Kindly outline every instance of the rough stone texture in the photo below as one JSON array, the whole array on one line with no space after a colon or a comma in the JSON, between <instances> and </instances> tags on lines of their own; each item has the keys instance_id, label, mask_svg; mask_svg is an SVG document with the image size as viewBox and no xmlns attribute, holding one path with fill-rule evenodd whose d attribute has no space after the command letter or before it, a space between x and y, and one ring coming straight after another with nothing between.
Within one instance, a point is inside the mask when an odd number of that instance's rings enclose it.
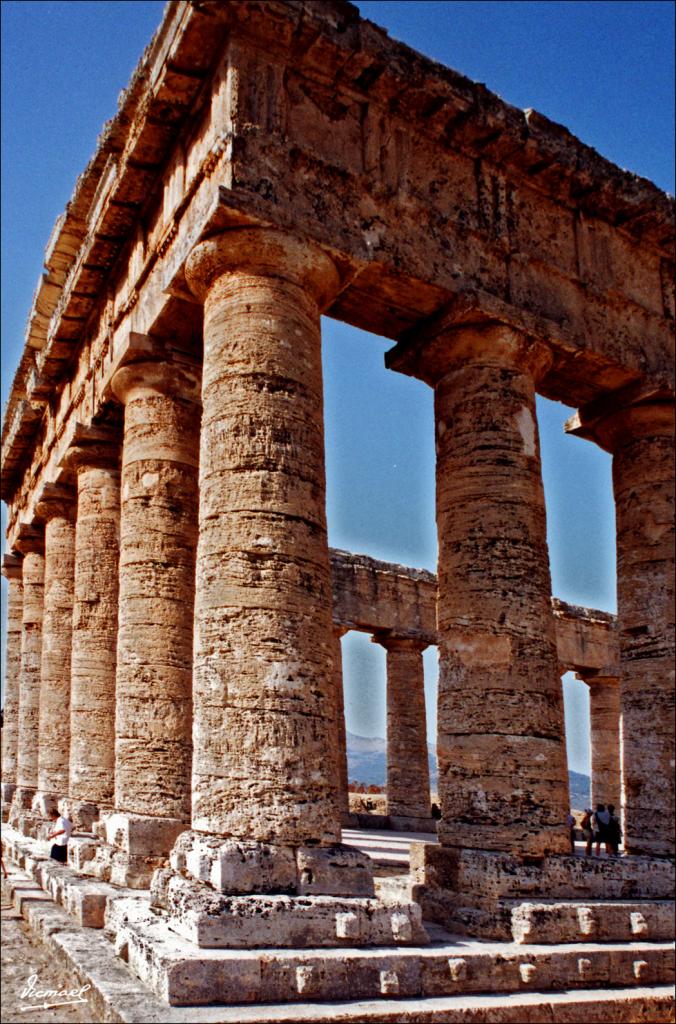
<instances>
[{"instance_id":1,"label":"rough stone texture","mask_svg":"<svg viewBox=\"0 0 676 1024\"><path fill-rule=\"evenodd\" d=\"M357 945L419 945L428 941L421 919L420 907L413 903L331 896L313 896L297 897L282 895L235 896L215 892L201 883L160 870L153 878L153 905L166 911L168 928L202 948L258 948L273 947L294 948Z\"/></svg>"},{"instance_id":2,"label":"rough stone texture","mask_svg":"<svg viewBox=\"0 0 676 1024\"><path fill-rule=\"evenodd\" d=\"M671 900L674 882L674 864L672 860L635 857L627 858L596 858L557 856L524 860L518 857L495 852L457 849L413 842L410 848L412 897L421 903L425 919L437 921L453 931L505 940L513 938L512 921L519 904L553 901L577 905L582 901L593 901L592 916L603 913L603 901ZM636 935L629 927L630 912L636 909L627 907L627 938ZM565 927L560 934L565 942Z\"/></svg>"},{"instance_id":3,"label":"rough stone texture","mask_svg":"<svg viewBox=\"0 0 676 1024\"><path fill-rule=\"evenodd\" d=\"M22 564L20 557L5 555L2 562L2 573L8 581L5 682L4 695L2 741L2 772L3 786L16 786L21 660L23 598ZM3 804L12 799L13 792L3 789Z\"/></svg>"},{"instance_id":4,"label":"rough stone texture","mask_svg":"<svg viewBox=\"0 0 676 1024\"><path fill-rule=\"evenodd\" d=\"M315 841L328 844L340 839L335 765L331 761L330 729L334 724L330 567L326 531L322 379L319 313L339 284L336 270L324 254L277 232L234 230L200 245L188 259L187 274L192 287L205 301L204 326L203 411L200 456L200 500L195 612L193 802L192 825L199 831L293 844Z\"/></svg>"},{"instance_id":5,"label":"rough stone texture","mask_svg":"<svg viewBox=\"0 0 676 1024\"><path fill-rule=\"evenodd\" d=\"M625 847L631 853L673 856L674 850L674 465L674 405L663 407L640 407L623 416L614 436L613 481L616 505L617 535L618 613L621 666L621 711Z\"/></svg>"},{"instance_id":6,"label":"rough stone texture","mask_svg":"<svg viewBox=\"0 0 676 1024\"><path fill-rule=\"evenodd\" d=\"M590 702L591 791L591 806L595 808L598 803L613 804L618 815L621 810L620 722L621 713L619 684L617 677L600 677L596 676L588 679Z\"/></svg>"},{"instance_id":7,"label":"rough stone texture","mask_svg":"<svg viewBox=\"0 0 676 1024\"><path fill-rule=\"evenodd\" d=\"M199 377L190 366L166 362L132 364L118 370L112 381L113 390L125 406L121 488L120 553L115 752L115 810L190 822L192 615L194 595L194 561L197 532L197 470L199 446Z\"/></svg>"},{"instance_id":8,"label":"rough stone texture","mask_svg":"<svg viewBox=\"0 0 676 1024\"><path fill-rule=\"evenodd\" d=\"M383 949L334 948L319 951L271 949L262 957L254 951L194 950L187 940L167 930L164 916L148 909L141 901L116 900L107 914L106 929L119 946L125 947L130 967L162 998L174 1005L234 1002L297 1002L305 998L333 1001L344 999L382 999L395 990L399 997L431 997L463 993L468 1000L472 993L535 990L579 989L592 985L640 985L634 965L640 958L647 968L643 981L668 983L673 975L673 953L666 944L634 946L586 944L549 949L466 942L460 944L449 935L439 936L434 944L417 948ZM334 1013L340 1012L334 1001Z\"/></svg>"},{"instance_id":9,"label":"rough stone texture","mask_svg":"<svg viewBox=\"0 0 676 1024\"><path fill-rule=\"evenodd\" d=\"M74 494L52 495L38 503L38 513L46 520L45 533L44 606L42 637L41 678L39 721L38 788L43 793L59 797L66 796L69 790L71 657L75 553Z\"/></svg>"},{"instance_id":10,"label":"rough stone texture","mask_svg":"<svg viewBox=\"0 0 676 1024\"><path fill-rule=\"evenodd\" d=\"M517 943L555 943L588 941L601 942L634 940L647 941L673 940L674 930L673 905L670 900L661 901L617 902L608 901L593 903L576 902L540 904L534 903L519 903L512 914L512 934Z\"/></svg>"},{"instance_id":11,"label":"rough stone texture","mask_svg":"<svg viewBox=\"0 0 676 1024\"><path fill-rule=\"evenodd\" d=\"M376 635L375 641L384 646L387 652L387 813L398 821L400 827L408 819L411 827L420 828L431 820L431 808L423 664L422 653L426 645L420 641Z\"/></svg>"},{"instance_id":12,"label":"rough stone texture","mask_svg":"<svg viewBox=\"0 0 676 1024\"><path fill-rule=\"evenodd\" d=\"M71 673L71 701L70 798L106 807L112 805L114 792L114 755L115 679L117 627L120 474L117 464L118 450L115 445L97 449L82 448L73 453L78 482Z\"/></svg>"},{"instance_id":13,"label":"rough stone texture","mask_svg":"<svg viewBox=\"0 0 676 1024\"><path fill-rule=\"evenodd\" d=\"M613 454L613 483L616 511L618 602L618 627L620 643L620 684L624 830L624 845L628 852L674 856L674 618L674 397L657 397L633 403L619 399L583 410L567 426L572 432L594 440Z\"/></svg>"},{"instance_id":14,"label":"rough stone texture","mask_svg":"<svg viewBox=\"0 0 676 1024\"><path fill-rule=\"evenodd\" d=\"M17 786L34 790L37 786L39 728L39 711L41 668L44 585L44 542L41 536L37 540L27 542L23 547L24 554L22 574L23 586L21 663L19 701L18 751L17 763Z\"/></svg>"},{"instance_id":15,"label":"rough stone texture","mask_svg":"<svg viewBox=\"0 0 676 1024\"><path fill-rule=\"evenodd\" d=\"M453 331L435 326L418 347L394 360L392 366L434 384L437 462L437 526L439 537L438 621L440 666L438 708L439 794L443 810L438 834L443 845L506 850L536 855L569 849L564 827L569 802L561 688L551 608L551 589L535 404L535 383L550 359L545 350L501 326Z\"/></svg>"}]
</instances>

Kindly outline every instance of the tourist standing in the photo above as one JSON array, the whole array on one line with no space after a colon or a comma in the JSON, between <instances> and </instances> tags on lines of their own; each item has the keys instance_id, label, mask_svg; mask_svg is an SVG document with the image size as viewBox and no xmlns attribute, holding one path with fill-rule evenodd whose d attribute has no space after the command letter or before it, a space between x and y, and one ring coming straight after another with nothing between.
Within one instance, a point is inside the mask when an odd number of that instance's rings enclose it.
<instances>
[{"instance_id":1,"label":"tourist standing","mask_svg":"<svg viewBox=\"0 0 676 1024\"><path fill-rule=\"evenodd\" d=\"M607 832L610 819L610 815L604 804L599 803L593 817L593 827L596 856L600 856L602 842L607 848L608 839Z\"/></svg>"},{"instance_id":2,"label":"tourist standing","mask_svg":"<svg viewBox=\"0 0 676 1024\"><path fill-rule=\"evenodd\" d=\"M50 857L64 864L67 859L67 844L73 828L72 823L65 815L60 816L57 810L50 811L50 820L54 822L54 827L47 837L48 840L55 840L50 851Z\"/></svg>"},{"instance_id":3,"label":"tourist standing","mask_svg":"<svg viewBox=\"0 0 676 1024\"><path fill-rule=\"evenodd\" d=\"M613 856L619 856L619 847L622 836L622 831L619 818L615 814L615 809L614 805L608 805L609 821L607 828L607 835L606 850Z\"/></svg>"},{"instance_id":4,"label":"tourist standing","mask_svg":"<svg viewBox=\"0 0 676 1024\"><path fill-rule=\"evenodd\" d=\"M585 855L590 857L592 850L593 831L592 822L592 808L586 808L581 823L581 828L585 844Z\"/></svg>"}]
</instances>

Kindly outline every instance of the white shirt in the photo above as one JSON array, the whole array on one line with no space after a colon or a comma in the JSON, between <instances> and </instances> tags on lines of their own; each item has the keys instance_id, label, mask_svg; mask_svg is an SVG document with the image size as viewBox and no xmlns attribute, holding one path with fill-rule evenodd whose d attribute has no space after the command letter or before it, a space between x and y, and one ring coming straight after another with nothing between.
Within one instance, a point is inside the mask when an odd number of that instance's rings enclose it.
<instances>
[{"instance_id":1,"label":"white shirt","mask_svg":"<svg viewBox=\"0 0 676 1024\"><path fill-rule=\"evenodd\" d=\"M60 816L55 823L53 831L58 832L62 830L62 834L56 836L53 843L58 846L66 846L73 828L72 822L67 818Z\"/></svg>"}]
</instances>

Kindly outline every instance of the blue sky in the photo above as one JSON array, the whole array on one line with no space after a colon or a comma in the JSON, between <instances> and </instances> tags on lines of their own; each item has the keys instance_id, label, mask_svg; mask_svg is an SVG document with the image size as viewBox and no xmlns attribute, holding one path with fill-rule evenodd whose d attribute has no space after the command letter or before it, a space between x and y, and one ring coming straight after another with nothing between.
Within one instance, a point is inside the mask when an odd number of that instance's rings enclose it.
<instances>
[{"instance_id":1,"label":"blue sky","mask_svg":"<svg viewBox=\"0 0 676 1024\"><path fill-rule=\"evenodd\" d=\"M673 193L674 105L673 93L674 5L668 2L442 2L376 0L358 4L361 12L422 53L480 81L517 107L533 107L567 127L607 157ZM2 1L2 402L4 406L22 344L24 327L47 239L92 151L103 122L115 113L117 97L161 17L163 4L154 0L52 2ZM383 353L392 343L325 320L324 333L329 532L333 545L412 565L435 568L433 416L431 391L419 382L383 370ZM539 411L554 594L566 600L615 611L614 526L609 457L583 441L563 436L562 425L570 410L542 400ZM384 652L365 638L352 635L344 640L347 728L365 735L384 735ZM587 767L586 688L566 680L571 768ZM431 736L434 726L435 655L426 654L426 683Z\"/></svg>"}]
</instances>

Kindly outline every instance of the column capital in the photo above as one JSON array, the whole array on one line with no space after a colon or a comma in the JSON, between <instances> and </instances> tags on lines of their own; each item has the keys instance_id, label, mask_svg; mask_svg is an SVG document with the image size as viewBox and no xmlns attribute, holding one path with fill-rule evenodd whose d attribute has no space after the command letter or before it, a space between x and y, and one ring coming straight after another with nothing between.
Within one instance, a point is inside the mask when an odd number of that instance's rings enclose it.
<instances>
[{"instance_id":1,"label":"column capital","mask_svg":"<svg viewBox=\"0 0 676 1024\"><path fill-rule=\"evenodd\" d=\"M120 431L105 427L86 427L77 423L72 440L61 460L62 467L70 469L78 473L82 470L94 468L101 468L120 469L122 438Z\"/></svg>"},{"instance_id":2,"label":"column capital","mask_svg":"<svg viewBox=\"0 0 676 1024\"><path fill-rule=\"evenodd\" d=\"M61 518L74 522L76 511L76 494L73 488L57 484L47 483L43 488L35 507L37 516L43 523L55 518Z\"/></svg>"},{"instance_id":3,"label":"column capital","mask_svg":"<svg viewBox=\"0 0 676 1024\"><path fill-rule=\"evenodd\" d=\"M129 363L118 368L111 379L111 389L116 398L124 405L138 395L158 394L173 397L196 404L200 403L201 374L198 366L185 362L162 360Z\"/></svg>"},{"instance_id":4,"label":"column capital","mask_svg":"<svg viewBox=\"0 0 676 1024\"><path fill-rule=\"evenodd\" d=\"M22 578L22 570L23 556L19 552L5 553L2 557L1 574L9 580Z\"/></svg>"},{"instance_id":5,"label":"column capital","mask_svg":"<svg viewBox=\"0 0 676 1024\"><path fill-rule=\"evenodd\" d=\"M637 439L655 437L672 437L674 433L675 413L674 397L664 389L659 388L650 393L633 395L626 390L609 396L580 409L565 424L565 432L595 442L598 446L612 454Z\"/></svg>"},{"instance_id":6,"label":"column capital","mask_svg":"<svg viewBox=\"0 0 676 1024\"><path fill-rule=\"evenodd\" d=\"M394 650L415 651L422 653L433 641L428 638L417 635L397 635L387 632L375 632L371 638L371 642L375 643L382 646L388 651Z\"/></svg>"},{"instance_id":7,"label":"column capital","mask_svg":"<svg viewBox=\"0 0 676 1024\"><path fill-rule=\"evenodd\" d=\"M545 344L503 323L497 321L459 325L440 318L418 330L412 329L406 337L384 355L387 368L415 377L434 387L452 370L460 365L476 363L485 366L513 367L529 374L536 384L552 365L553 354Z\"/></svg>"},{"instance_id":8,"label":"column capital","mask_svg":"<svg viewBox=\"0 0 676 1024\"><path fill-rule=\"evenodd\" d=\"M22 523L19 528L16 538L14 542L14 547L24 556L31 553L44 554L44 526L35 520L33 523Z\"/></svg>"},{"instance_id":9,"label":"column capital","mask_svg":"<svg viewBox=\"0 0 676 1024\"><path fill-rule=\"evenodd\" d=\"M288 281L308 291L314 296L321 312L330 304L340 287L339 273L330 257L316 244L275 229L261 228L233 228L200 243L192 250L186 262L185 275L189 288L203 302L216 281L229 274L249 274L254 276L276 278Z\"/></svg>"}]
</instances>

